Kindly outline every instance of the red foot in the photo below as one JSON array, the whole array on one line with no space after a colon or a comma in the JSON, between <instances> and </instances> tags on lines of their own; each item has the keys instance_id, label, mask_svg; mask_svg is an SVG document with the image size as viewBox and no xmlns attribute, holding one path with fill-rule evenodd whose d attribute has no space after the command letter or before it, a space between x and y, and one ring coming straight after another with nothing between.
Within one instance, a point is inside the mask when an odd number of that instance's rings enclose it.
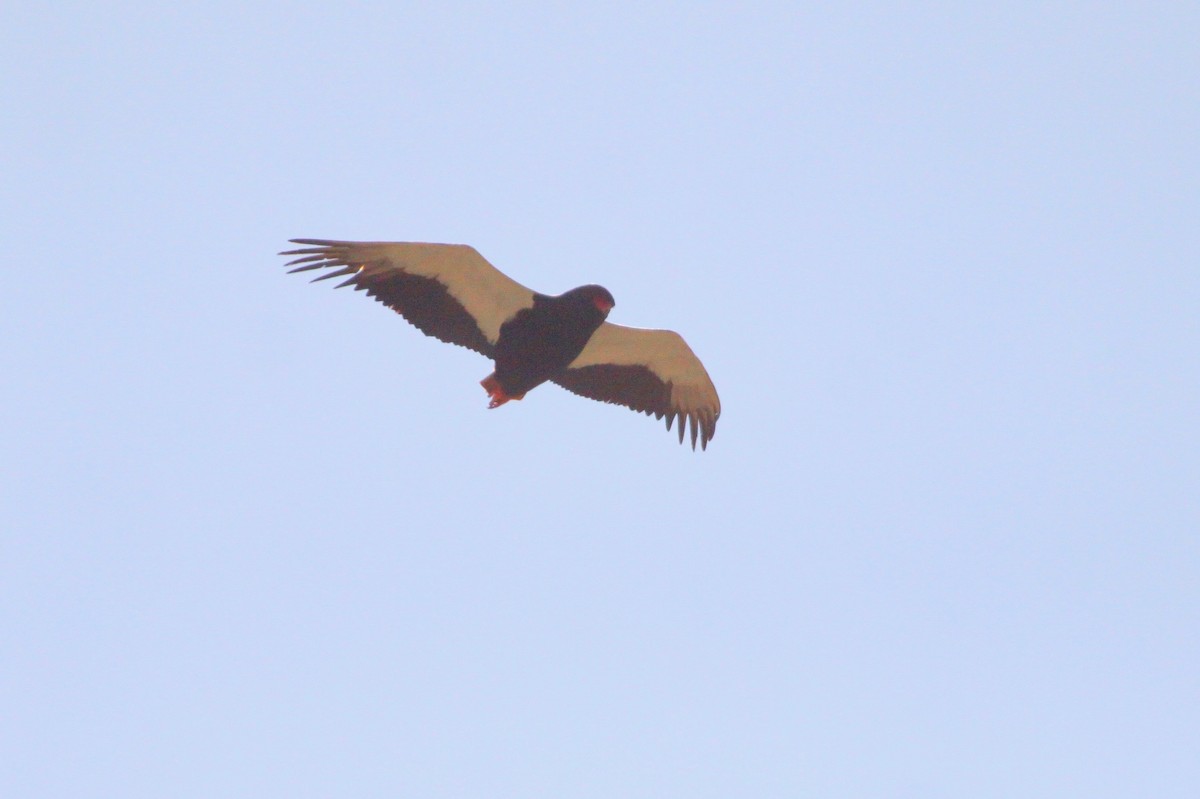
<instances>
[{"instance_id":1,"label":"red foot","mask_svg":"<svg viewBox=\"0 0 1200 799\"><path fill-rule=\"evenodd\" d=\"M524 392L518 395L512 396L508 395L498 381L493 373L481 381L481 384L490 397L488 409L494 409L502 405L511 400L521 400L525 396Z\"/></svg>"}]
</instances>

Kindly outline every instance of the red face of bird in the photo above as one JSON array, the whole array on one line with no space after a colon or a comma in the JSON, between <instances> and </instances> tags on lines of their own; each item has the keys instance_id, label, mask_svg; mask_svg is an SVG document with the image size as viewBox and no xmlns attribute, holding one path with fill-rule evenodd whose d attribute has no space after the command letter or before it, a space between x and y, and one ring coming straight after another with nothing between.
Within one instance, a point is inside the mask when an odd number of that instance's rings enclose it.
<instances>
[{"instance_id":1,"label":"red face of bird","mask_svg":"<svg viewBox=\"0 0 1200 799\"><path fill-rule=\"evenodd\" d=\"M602 313L607 316L608 312L615 306L615 301L610 292L599 286L593 286L591 291L590 298L597 309Z\"/></svg>"}]
</instances>

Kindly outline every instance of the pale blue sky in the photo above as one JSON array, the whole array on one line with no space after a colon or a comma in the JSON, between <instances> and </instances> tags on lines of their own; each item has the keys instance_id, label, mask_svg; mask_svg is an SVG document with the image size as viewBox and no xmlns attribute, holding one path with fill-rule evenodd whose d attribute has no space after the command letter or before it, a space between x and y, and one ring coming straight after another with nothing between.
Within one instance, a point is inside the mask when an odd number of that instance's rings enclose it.
<instances>
[{"instance_id":1,"label":"pale blue sky","mask_svg":"<svg viewBox=\"0 0 1200 799\"><path fill-rule=\"evenodd\" d=\"M216 3L8 3L0 13L0 223L7 260L0 340L0 795L18 797L965 797L1200 796L1200 505L1200 12L1190 3L627 4ZM545 387L495 413L486 411L483 358L426 339L376 303L285 275L275 254L291 236L467 242L520 281L547 293L602 282L619 301L612 321L680 330L709 367L725 411L707 454L680 447L655 421Z\"/></svg>"}]
</instances>

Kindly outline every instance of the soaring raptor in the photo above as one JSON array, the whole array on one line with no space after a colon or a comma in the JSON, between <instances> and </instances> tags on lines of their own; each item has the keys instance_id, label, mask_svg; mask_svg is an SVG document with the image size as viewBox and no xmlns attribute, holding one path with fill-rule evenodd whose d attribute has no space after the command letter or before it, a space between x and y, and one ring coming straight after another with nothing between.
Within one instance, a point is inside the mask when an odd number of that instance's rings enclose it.
<instances>
[{"instance_id":1,"label":"soaring raptor","mask_svg":"<svg viewBox=\"0 0 1200 799\"><path fill-rule=\"evenodd\" d=\"M303 247L280 254L297 257L288 263L292 272L328 269L313 281L348 276L338 287L351 285L393 309L425 334L476 351L494 361L495 370L481 381L493 408L523 397L528 391L549 380L578 395L627 407L665 420L668 431L677 419L680 443L689 424L693 450L698 438L703 449L714 435L721 408L717 392L704 367L680 335L672 331L632 328L605 321L615 302L610 292L599 285L584 285L554 297L537 293L504 275L470 246L422 243L354 242L313 239L292 239Z\"/></svg>"}]
</instances>

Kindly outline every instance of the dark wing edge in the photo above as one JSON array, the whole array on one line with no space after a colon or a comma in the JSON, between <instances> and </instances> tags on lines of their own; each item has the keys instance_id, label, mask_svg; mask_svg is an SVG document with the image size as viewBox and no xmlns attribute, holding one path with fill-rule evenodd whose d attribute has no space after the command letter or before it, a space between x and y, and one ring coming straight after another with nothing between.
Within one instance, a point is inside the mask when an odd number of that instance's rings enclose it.
<instances>
[{"instance_id":1,"label":"dark wing edge","mask_svg":"<svg viewBox=\"0 0 1200 799\"><path fill-rule=\"evenodd\" d=\"M678 439L683 444L686 429L690 426L691 445L694 451L698 438L702 450L706 450L707 444L715 435L716 423L721 411L704 408L688 411L679 408L673 403L674 385L664 381L647 366L604 363L570 368L552 378L552 382L577 395L602 402L621 405L659 419L665 418L666 430L671 430L673 423L678 420Z\"/></svg>"},{"instance_id":2,"label":"dark wing edge","mask_svg":"<svg viewBox=\"0 0 1200 799\"><path fill-rule=\"evenodd\" d=\"M311 246L280 252L285 256L299 256L285 265L293 273L322 269L332 270L313 278L312 283L342 276L350 276L334 288L351 286L389 307L428 336L475 351L489 358L494 357L494 347L466 307L452 295L445 284L436 278L407 271L388 257L387 249L402 246L417 248L452 248L460 245L400 245L315 239L291 239L292 243Z\"/></svg>"}]
</instances>

